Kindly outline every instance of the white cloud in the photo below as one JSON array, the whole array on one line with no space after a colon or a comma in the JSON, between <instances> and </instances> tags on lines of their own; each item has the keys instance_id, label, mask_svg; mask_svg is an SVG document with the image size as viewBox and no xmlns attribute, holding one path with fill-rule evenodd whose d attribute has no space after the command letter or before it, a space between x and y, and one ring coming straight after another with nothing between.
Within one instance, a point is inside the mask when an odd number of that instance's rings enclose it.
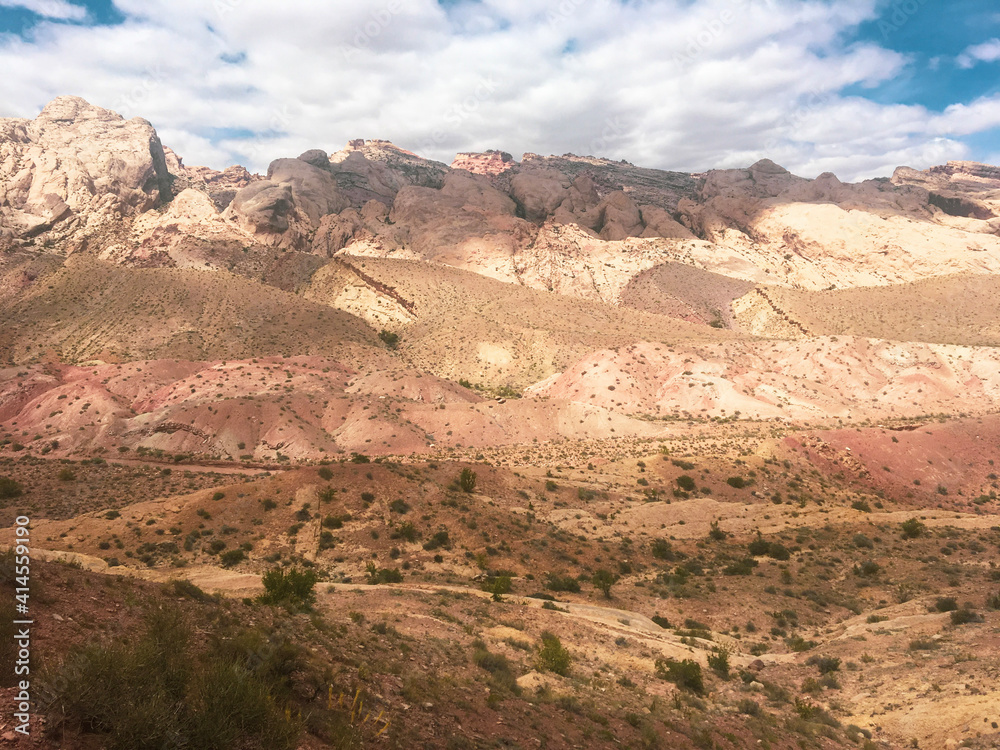
<instances>
[{"instance_id":1,"label":"white cloud","mask_svg":"<svg viewBox=\"0 0 1000 750\"><path fill-rule=\"evenodd\" d=\"M44 17L54 19L83 21L87 16L87 11L85 7L75 5L64 0L0 0L0 7L22 8Z\"/></svg>"},{"instance_id":2,"label":"white cloud","mask_svg":"<svg viewBox=\"0 0 1000 750\"><path fill-rule=\"evenodd\" d=\"M971 68L981 62L990 63L1000 61L1000 39L995 38L988 41L975 45L969 47L958 56L956 60L959 67L967 69Z\"/></svg>"},{"instance_id":3,"label":"white cloud","mask_svg":"<svg viewBox=\"0 0 1000 750\"><path fill-rule=\"evenodd\" d=\"M7 73L0 114L32 117L54 95L72 93L128 116L147 117L188 164L205 163L220 168L237 161L262 172L271 159L316 147L335 151L351 138L384 138L429 157L449 162L456 151L500 148L520 156L521 152L595 154L653 167L690 170L745 165L765 155L806 176L833 168L844 180L890 172L894 157L919 167L966 154L956 138L986 126L997 117L998 103L988 100L936 114L919 107L890 106L839 94L845 86L871 86L894 78L911 63L904 55L870 44L844 46L841 40L859 23L876 15L875 0L669 0L622 3L618 0L484 0L446 9L433 0L388 0L276 3L266 0L115 0L127 22L107 28L41 24L28 39L9 36L0 40L0 68Z\"/></svg>"}]
</instances>

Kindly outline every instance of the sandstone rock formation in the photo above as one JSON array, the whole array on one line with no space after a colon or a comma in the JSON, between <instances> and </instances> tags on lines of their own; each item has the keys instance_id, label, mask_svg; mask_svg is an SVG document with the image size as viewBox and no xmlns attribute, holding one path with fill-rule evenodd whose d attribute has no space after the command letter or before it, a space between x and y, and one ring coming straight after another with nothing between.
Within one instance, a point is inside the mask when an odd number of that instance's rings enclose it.
<instances>
[{"instance_id":1,"label":"sandstone rock formation","mask_svg":"<svg viewBox=\"0 0 1000 750\"><path fill-rule=\"evenodd\" d=\"M139 118L127 121L115 113L89 104L80 97L65 96L52 100L34 120L12 118L0 120L0 236L19 243L52 231L51 239L64 239L75 231L88 228L94 232L104 223L159 206L171 197L170 179L162 146L151 123Z\"/></svg>"}]
</instances>

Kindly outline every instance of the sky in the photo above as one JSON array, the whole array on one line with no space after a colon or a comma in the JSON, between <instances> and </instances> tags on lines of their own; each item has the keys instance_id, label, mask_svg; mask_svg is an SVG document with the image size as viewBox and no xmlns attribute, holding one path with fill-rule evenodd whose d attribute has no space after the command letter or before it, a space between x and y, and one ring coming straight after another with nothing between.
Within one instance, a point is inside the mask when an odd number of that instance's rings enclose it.
<instances>
[{"instance_id":1,"label":"sky","mask_svg":"<svg viewBox=\"0 0 1000 750\"><path fill-rule=\"evenodd\" d=\"M55 96L72 93L127 117L145 117L186 164L222 168L235 162L263 172L271 160L316 148L335 152L353 138L384 138L426 157L449 163L457 152L502 149L520 159L523 153L597 155L649 167L689 171L747 166L765 156L807 178L829 171L848 181L890 176L897 165L923 168L957 158L1000 164L1000 4L984 0L282 0L0 0L0 117L33 117Z\"/></svg>"}]
</instances>

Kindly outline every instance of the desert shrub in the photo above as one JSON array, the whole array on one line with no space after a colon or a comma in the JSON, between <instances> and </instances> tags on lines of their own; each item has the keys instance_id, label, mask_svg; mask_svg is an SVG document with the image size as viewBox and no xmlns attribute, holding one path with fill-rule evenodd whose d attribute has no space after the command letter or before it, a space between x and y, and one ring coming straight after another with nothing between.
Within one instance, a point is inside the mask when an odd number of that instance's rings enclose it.
<instances>
[{"instance_id":1,"label":"desert shrub","mask_svg":"<svg viewBox=\"0 0 1000 750\"><path fill-rule=\"evenodd\" d=\"M466 466L460 473L458 481L460 487L463 492L471 493L475 490L477 482L477 473Z\"/></svg>"},{"instance_id":2,"label":"desert shrub","mask_svg":"<svg viewBox=\"0 0 1000 750\"><path fill-rule=\"evenodd\" d=\"M719 648L707 657L708 665L717 675L726 680L728 680L730 676L729 651L725 648Z\"/></svg>"},{"instance_id":3,"label":"desert shrub","mask_svg":"<svg viewBox=\"0 0 1000 750\"><path fill-rule=\"evenodd\" d=\"M657 676L682 688L698 694L704 693L704 685L701 666L698 662L686 659L681 661L668 658L666 659L656 659L655 666Z\"/></svg>"},{"instance_id":4,"label":"desert shrub","mask_svg":"<svg viewBox=\"0 0 1000 750\"><path fill-rule=\"evenodd\" d=\"M508 575L498 575L489 577L482 583L482 589L492 594L493 601L502 601L503 596L511 591L512 585L512 578Z\"/></svg>"},{"instance_id":5,"label":"desert shrub","mask_svg":"<svg viewBox=\"0 0 1000 750\"><path fill-rule=\"evenodd\" d=\"M592 584L603 593L606 598L611 598L610 592L611 588L619 579L617 575L606 569L601 568L595 571L591 579Z\"/></svg>"},{"instance_id":6,"label":"desert shrub","mask_svg":"<svg viewBox=\"0 0 1000 750\"><path fill-rule=\"evenodd\" d=\"M986 600L986 604L987 608L991 609L996 610L1000 609L1000 593L988 596Z\"/></svg>"},{"instance_id":7,"label":"desert shrub","mask_svg":"<svg viewBox=\"0 0 1000 750\"><path fill-rule=\"evenodd\" d=\"M367 578L367 583L371 585L376 585L402 582L403 578L401 573L398 568L389 569L387 568L379 568L372 562L368 562L366 566Z\"/></svg>"},{"instance_id":8,"label":"desert shrub","mask_svg":"<svg viewBox=\"0 0 1000 750\"><path fill-rule=\"evenodd\" d=\"M688 475L680 475L675 480L680 489L689 492L694 491L696 485L694 479Z\"/></svg>"},{"instance_id":9,"label":"desert shrub","mask_svg":"<svg viewBox=\"0 0 1000 750\"><path fill-rule=\"evenodd\" d=\"M221 491L218 491L213 494L212 499L213 501L217 501L221 500L225 498L225 493Z\"/></svg>"},{"instance_id":10,"label":"desert shrub","mask_svg":"<svg viewBox=\"0 0 1000 750\"><path fill-rule=\"evenodd\" d=\"M59 481L68 482L76 480L76 475L71 469L67 468L63 468L58 472L57 477Z\"/></svg>"},{"instance_id":11,"label":"desert shrub","mask_svg":"<svg viewBox=\"0 0 1000 750\"><path fill-rule=\"evenodd\" d=\"M520 695L520 689L518 685L510 663L504 655L490 653L481 641L474 643L475 649L473 653L473 664L490 673L490 684L492 690L510 693L514 695Z\"/></svg>"},{"instance_id":12,"label":"desert shrub","mask_svg":"<svg viewBox=\"0 0 1000 750\"><path fill-rule=\"evenodd\" d=\"M267 498L262 501L262 505L264 512L272 510L277 507L277 503L273 499Z\"/></svg>"},{"instance_id":13,"label":"desert shrub","mask_svg":"<svg viewBox=\"0 0 1000 750\"><path fill-rule=\"evenodd\" d=\"M423 546L423 549L427 551L432 551L441 548L450 548L450 538L447 530L440 530L433 535Z\"/></svg>"},{"instance_id":14,"label":"desert shrub","mask_svg":"<svg viewBox=\"0 0 1000 750\"><path fill-rule=\"evenodd\" d=\"M319 477L325 481L330 481L334 477L333 472L330 468L326 466L321 466L317 472Z\"/></svg>"},{"instance_id":15,"label":"desert shrub","mask_svg":"<svg viewBox=\"0 0 1000 750\"><path fill-rule=\"evenodd\" d=\"M310 570L301 571L293 567L286 572L280 569L272 569L263 575L262 582L266 591L257 598L261 603L273 605L283 605L291 607L309 609L316 599L314 589L317 579L316 573Z\"/></svg>"},{"instance_id":16,"label":"desert shrub","mask_svg":"<svg viewBox=\"0 0 1000 750\"><path fill-rule=\"evenodd\" d=\"M827 674L840 670L841 659L837 657L820 656L818 657L812 657L806 661L807 664L814 664L817 668L820 674Z\"/></svg>"},{"instance_id":17,"label":"desert shrub","mask_svg":"<svg viewBox=\"0 0 1000 750\"><path fill-rule=\"evenodd\" d=\"M369 457L363 454L359 453L353 453L351 458L351 462L357 464L365 464L370 463Z\"/></svg>"},{"instance_id":18,"label":"desert shrub","mask_svg":"<svg viewBox=\"0 0 1000 750\"><path fill-rule=\"evenodd\" d=\"M220 555L220 563L225 567L231 567L241 562L246 559L246 553L241 549L232 549L234 550L229 550Z\"/></svg>"},{"instance_id":19,"label":"desert shrub","mask_svg":"<svg viewBox=\"0 0 1000 750\"><path fill-rule=\"evenodd\" d=\"M867 501L861 500L857 500L851 503L851 507L856 510L866 513L871 513L871 507Z\"/></svg>"},{"instance_id":20,"label":"desert shrub","mask_svg":"<svg viewBox=\"0 0 1000 750\"><path fill-rule=\"evenodd\" d=\"M769 548L766 554L773 559L781 561L786 561L790 559L790 551L783 545L776 542L769 543Z\"/></svg>"},{"instance_id":21,"label":"desert shrub","mask_svg":"<svg viewBox=\"0 0 1000 750\"><path fill-rule=\"evenodd\" d=\"M951 624L957 626L971 623L982 622L984 618L971 609L965 607L955 610L950 613Z\"/></svg>"},{"instance_id":22,"label":"desert shrub","mask_svg":"<svg viewBox=\"0 0 1000 750\"><path fill-rule=\"evenodd\" d=\"M409 542L413 542L418 538L419 534L415 526L412 522L406 521L399 525L392 536L397 537Z\"/></svg>"},{"instance_id":23,"label":"desert shrub","mask_svg":"<svg viewBox=\"0 0 1000 750\"><path fill-rule=\"evenodd\" d=\"M939 648L938 642L928 638L919 638L911 641L908 646L908 650L914 651L933 650Z\"/></svg>"},{"instance_id":24,"label":"desert shrub","mask_svg":"<svg viewBox=\"0 0 1000 750\"><path fill-rule=\"evenodd\" d=\"M709 538L715 541L721 541L727 538L728 534L719 527L719 520L715 520L710 523Z\"/></svg>"},{"instance_id":25,"label":"desert shrub","mask_svg":"<svg viewBox=\"0 0 1000 750\"><path fill-rule=\"evenodd\" d=\"M211 554L217 554L221 552L226 546L226 542L218 539L214 539L209 545L208 549Z\"/></svg>"},{"instance_id":26,"label":"desert shrub","mask_svg":"<svg viewBox=\"0 0 1000 750\"><path fill-rule=\"evenodd\" d=\"M761 711L760 705L752 699L745 698L738 701L737 708L740 714L755 717L760 715Z\"/></svg>"},{"instance_id":27,"label":"desert shrub","mask_svg":"<svg viewBox=\"0 0 1000 750\"><path fill-rule=\"evenodd\" d=\"M934 609L938 612L950 612L958 609L957 599L954 597L938 597L934 604Z\"/></svg>"},{"instance_id":28,"label":"desert shrub","mask_svg":"<svg viewBox=\"0 0 1000 750\"><path fill-rule=\"evenodd\" d=\"M724 574L729 576L744 575L742 576L751 575L754 568L758 566L757 562L753 557L748 557L737 561L727 566L723 570Z\"/></svg>"},{"instance_id":29,"label":"desert shrub","mask_svg":"<svg viewBox=\"0 0 1000 750\"><path fill-rule=\"evenodd\" d=\"M167 584L171 588L174 595L202 602L210 600L212 597L196 585L185 579L176 579Z\"/></svg>"},{"instance_id":30,"label":"desert shrub","mask_svg":"<svg viewBox=\"0 0 1000 750\"><path fill-rule=\"evenodd\" d=\"M179 746L178 739L187 746L218 750L231 748L282 749L294 747L301 728L273 697L284 689L278 678L213 643L203 654L192 654L189 631L177 609L153 610L138 638L129 644L90 644L69 650L59 666L44 670L39 687L47 705L59 708L48 711L49 729L101 735L103 746L113 750L136 750Z\"/></svg>"},{"instance_id":31,"label":"desert shrub","mask_svg":"<svg viewBox=\"0 0 1000 750\"><path fill-rule=\"evenodd\" d=\"M563 647L559 637L545 630L540 636L541 642L536 659L536 667L541 671L550 671L563 676L567 674L571 660L571 654Z\"/></svg>"},{"instance_id":32,"label":"desert shrub","mask_svg":"<svg viewBox=\"0 0 1000 750\"><path fill-rule=\"evenodd\" d=\"M393 332L383 329L378 334L379 339L390 349L394 349L398 346L399 340L399 335Z\"/></svg>"},{"instance_id":33,"label":"desert shrub","mask_svg":"<svg viewBox=\"0 0 1000 750\"><path fill-rule=\"evenodd\" d=\"M864 534L859 533L852 536L852 542L856 547L869 549L874 548L874 544L872 540Z\"/></svg>"},{"instance_id":34,"label":"desert shrub","mask_svg":"<svg viewBox=\"0 0 1000 750\"><path fill-rule=\"evenodd\" d=\"M901 524L902 535L904 539L916 538L920 536L926 531L926 527L921 521L914 517L909 519Z\"/></svg>"},{"instance_id":35,"label":"desert shrub","mask_svg":"<svg viewBox=\"0 0 1000 750\"><path fill-rule=\"evenodd\" d=\"M651 549L651 553L655 559L669 561L673 561L678 557L672 547L671 543L667 539L659 538L652 542Z\"/></svg>"},{"instance_id":36,"label":"desert shrub","mask_svg":"<svg viewBox=\"0 0 1000 750\"><path fill-rule=\"evenodd\" d=\"M668 619L663 617L659 615L653 615L650 619L656 624L660 627L666 629L670 629L672 626Z\"/></svg>"},{"instance_id":37,"label":"desert shrub","mask_svg":"<svg viewBox=\"0 0 1000 750\"><path fill-rule=\"evenodd\" d=\"M747 485L747 481L743 477L739 476L730 477L726 480L728 485L734 488L739 489L745 488Z\"/></svg>"},{"instance_id":38,"label":"desert shrub","mask_svg":"<svg viewBox=\"0 0 1000 750\"><path fill-rule=\"evenodd\" d=\"M406 514L411 508L403 499L399 498L389 502L389 510L398 514Z\"/></svg>"},{"instance_id":39,"label":"desert shrub","mask_svg":"<svg viewBox=\"0 0 1000 750\"><path fill-rule=\"evenodd\" d=\"M548 573L545 587L552 591L578 593L580 592L580 585L578 580L569 575L565 576L561 576L553 573Z\"/></svg>"},{"instance_id":40,"label":"desert shrub","mask_svg":"<svg viewBox=\"0 0 1000 750\"><path fill-rule=\"evenodd\" d=\"M866 560L853 568L855 575L862 577L866 577L870 578L878 575L881 569L877 563L871 560Z\"/></svg>"},{"instance_id":41,"label":"desert shrub","mask_svg":"<svg viewBox=\"0 0 1000 750\"><path fill-rule=\"evenodd\" d=\"M9 499L18 497L23 494L23 487L16 481L10 477L0 476L0 499Z\"/></svg>"},{"instance_id":42,"label":"desert shrub","mask_svg":"<svg viewBox=\"0 0 1000 750\"><path fill-rule=\"evenodd\" d=\"M758 531L758 537L748 544L748 551L750 555L757 556L762 556L767 555L770 549L770 543L764 539Z\"/></svg>"}]
</instances>

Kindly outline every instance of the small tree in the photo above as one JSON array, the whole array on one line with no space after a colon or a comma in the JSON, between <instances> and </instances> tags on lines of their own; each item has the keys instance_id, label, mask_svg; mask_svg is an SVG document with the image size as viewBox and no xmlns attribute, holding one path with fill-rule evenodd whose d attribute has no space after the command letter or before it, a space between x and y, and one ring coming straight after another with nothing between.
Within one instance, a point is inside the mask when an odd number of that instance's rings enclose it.
<instances>
[{"instance_id":1,"label":"small tree","mask_svg":"<svg viewBox=\"0 0 1000 750\"><path fill-rule=\"evenodd\" d=\"M503 596L511 591L512 583L510 576L497 576L487 581L486 590L490 592L492 596L492 600L496 602L503 602Z\"/></svg>"},{"instance_id":2,"label":"small tree","mask_svg":"<svg viewBox=\"0 0 1000 750\"><path fill-rule=\"evenodd\" d=\"M541 635L542 643L537 656L536 665L539 671L550 671L560 675L565 676L569 668L571 657L568 651L563 647L559 638L550 632L544 631Z\"/></svg>"},{"instance_id":3,"label":"small tree","mask_svg":"<svg viewBox=\"0 0 1000 750\"><path fill-rule=\"evenodd\" d=\"M459 484L462 490L467 493L471 493L475 490L477 482L477 477L476 472L467 467L462 470L459 477Z\"/></svg>"},{"instance_id":4,"label":"small tree","mask_svg":"<svg viewBox=\"0 0 1000 750\"><path fill-rule=\"evenodd\" d=\"M719 677L727 681L730 676L729 651L726 647L720 647L707 657L708 665Z\"/></svg>"},{"instance_id":5,"label":"small tree","mask_svg":"<svg viewBox=\"0 0 1000 750\"><path fill-rule=\"evenodd\" d=\"M595 571L592 577L592 582L595 587L602 591L605 598L611 599L610 589L620 578L610 571L602 568Z\"/></svg>"}]
</instances>

